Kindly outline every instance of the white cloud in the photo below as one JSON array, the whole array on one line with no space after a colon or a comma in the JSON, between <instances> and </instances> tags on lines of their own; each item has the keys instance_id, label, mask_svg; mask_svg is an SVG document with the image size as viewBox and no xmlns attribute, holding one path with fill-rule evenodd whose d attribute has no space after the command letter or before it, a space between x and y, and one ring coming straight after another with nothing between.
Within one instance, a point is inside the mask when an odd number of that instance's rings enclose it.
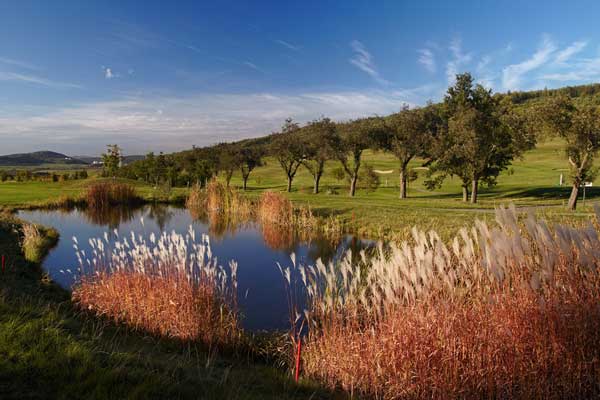
<instances>
[{"instance_id":1,"label":"white cloud","mask_svg":"<svg viewBox=\"0 0 600 400\"><path fill-rule=\"evenodd\" d=\"M453 85L456 79L456 75L464 71L460 70L465 67L470 63L472 59L472 55L469 53L464 53L462 47L462 43L459 38L455 38L450 44L449 49L452 55L452 59L446 63L446 73L448 85Z\"/></svg>"},{"instance_id":2,"label":"white cloud","mask_svg":"<svg viewBox=\"0 0 600 400\"><path fill-rule=\"evenodd\" d=\"M437 88L426 86L413 89L333 92L305 92L293 94L260 93L250 94L209 94L186 97L134 96L108 102L86 103L71 107L30 111L20 110L3 116L0 111L0 136L4 152L31 151L33 142L37 148L61 149L69 154L84 153L96 154L104 149L106 143L120 143L128 153L142 153L152 150L172 151L189 148L194 144L201 145L265 135L280 127L285 118L290 117L302 123L324 115L336 120L344 120L377 114L382 115L397 111L403 103L422 104L433 95L438 96Z\"/></svg>"},{"instance_id":3,"label":"white cloud","mask_svg":"<svg viewBox=\"0 0 600 400\"><path fill-rule=\"evenodd\" d=\"M436 64L435 57L433 53L430 49L426 48L417 50L419 54L418 62L424 66L429 72L434 73L436 72Z\"/></svg>"},{"instance_id":4,"label":"white cloud","mask_svg":"<svg viewBox=\"0 0 600 400\"><path fill-rule=\"evenodd\" d=\"M23 61L0 57L0 63L15 66L22 68L36 71L41 69L39 67L30 63Z\"/></svg>"},{"instance_id":5,"label":"white cloud","mask_svg":"<svg viewBox=\"0 0 600 400\"><path fill-rule=\"evenodd\" d=\"M48 87L57 88L83 88L80 85L62 82L54 81L45 78L32 75L18 73L12 72L0 71L0 81L9 81L20 82L39 85Z\"/></svg>"},{"instance_id":6,"label":"white cloud","mask_svg":"<svg viewBox=\"0 0 600 400\"><path fill-rule=\"evenodd\" d=\"M292 44L283 40L277 39L275 42L291 50L295 51L299 51L300 49L300 47Z\"/></svg>"},{"instance_id":7,"label":"white cloud","mask_svg":"<svg viewBox=\"0 0 600 400\"><path fill-rule=\"evenodd\" d=\"M373 61L373 57L367 50L365 46L358 40L355 40L350 43L355 55L348 61L359 69L371 76L374 80L380 84L386 85L390 83L381 77Z\"/></svg>"},{"instance_id":8,"label":"white cloud","mask_svg":"<svg viewBox=\"0 0 600 400\"><path fill-rule=\"evenodd\" d=\"M502 84L505 89L509 90L524 89L519 85L521 85L523 77L528 73L545 65L549 61L551 56L556 50L556 46L548 36L545 36L541 44L533 55L529 58L521 63L509 65L502 70Z\"/></svg>"},{"instance_id":9,"label":"white cloud","mask_svg":"<svg viewBox=\"0 0 600 400\"><path fill-rule=\"evenodd\" d=\"M568 60L574 55L579 53L589 44L585 41L576 41L569 46L563 50L558 52L554 62L559 64L564 63Z\"/></svg>"},{"instance_id":10,"label":"white cloud","mask_svg":"<svg viewBox=\"0 0 600 400\"><path fill-rule=\"evenodd\" d=\"M111 68L107 67L103 67L105 79L112 79L116 77Z\"/></svg>"},{"instance_id":11,"label":"white cloud","mask_svg":"<svg viewBox=\"0 0 600 400\"><path fill-rule=\"evenodd\" d=\"M265 72L255 64L249 61L244 61L242 64L250 68L263 73Z\"/></svg>"}]
</instances>

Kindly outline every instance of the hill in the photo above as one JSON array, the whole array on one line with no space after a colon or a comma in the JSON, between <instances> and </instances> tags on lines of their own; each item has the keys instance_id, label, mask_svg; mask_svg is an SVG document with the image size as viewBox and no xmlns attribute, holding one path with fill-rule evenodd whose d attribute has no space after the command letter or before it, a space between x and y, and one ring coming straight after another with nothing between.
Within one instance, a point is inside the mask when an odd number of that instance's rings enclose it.
<instances>
[{"instance_id":1,"label":"hill","mask_svg":"<svg viewBox=\"0 0 600 400\"><path fill-rule=\"evenodd\" d=\"M22 153L0 156L0 166L38 166L50 164L87 165L87 163L81 160L60 153L49 151L37 151L39 152Z\"/></svg>"}]
</instances>

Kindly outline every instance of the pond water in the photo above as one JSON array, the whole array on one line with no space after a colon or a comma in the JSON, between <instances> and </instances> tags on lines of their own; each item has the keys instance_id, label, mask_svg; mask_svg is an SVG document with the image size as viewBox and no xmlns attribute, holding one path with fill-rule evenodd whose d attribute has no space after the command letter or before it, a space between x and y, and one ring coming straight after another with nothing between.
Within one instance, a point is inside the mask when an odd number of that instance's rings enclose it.
<instances>
[{"instance_id":1,"label":"pond water","mask_svg":"<svg viewBox=\"0 0 600 400\"><path fill-rule=\"evenodd\" d=\"M230 260L238 262L238 301L243 317L242 325L248 330L283 330L289 327L287 292L277 262L284 266L291 266L290 253L295 252L299 264L313 264L319 258L326 262L342 255L350 248L354 251L370 246L372 242L348 236L335 240L316 237L301 240L289 231L273 226L261 226L255 223L237 225L220 221L194 219L186 209L162 205L149 205L141 208L114 208L104 213L91 213L85 210L22 211L18 214L22 219L54 228L60 233L59 243L50 252L44 261L43 266L53 280L63 287L69 289L77 282L79 276L77 270L79 265L73 245L73 237L77 237L80 249L89 249L88 239L102 237L108 232L110 240L115 240L114 230L118 230L119 236L128 235L132 231L147 237L153 232L157 234L163 231L186 234L191 224L198 238L202 232L210 236L212 252L217 258L220 265L227 266Z\"/></svg>"}]
</instances>

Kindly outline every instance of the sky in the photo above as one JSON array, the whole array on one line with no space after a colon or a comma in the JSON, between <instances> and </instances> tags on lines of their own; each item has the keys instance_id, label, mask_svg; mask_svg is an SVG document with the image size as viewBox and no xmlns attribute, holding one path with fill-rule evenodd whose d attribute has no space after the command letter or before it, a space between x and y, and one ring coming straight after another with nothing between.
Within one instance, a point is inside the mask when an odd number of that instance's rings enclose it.
<instances>
[{"instance_id":1,"label":"sky","mask_svg":"<svg viewBox=\"0 0 600 400\"><path fill-rule=\"evenodd\" d=\"M340 120L393 113L404 104L415 106L440 100L457 73L471 72L477 81L495 92L552 88L600 81L600 1L561 1L325 1L187 1L50 1L4 0L0 2L0 154L48 150L74 155L99 155L109 143L119 144L127 154L178 150L265 135L277 130L288 116L302 123L324 116Z\"/></svg>"}]
</instances>

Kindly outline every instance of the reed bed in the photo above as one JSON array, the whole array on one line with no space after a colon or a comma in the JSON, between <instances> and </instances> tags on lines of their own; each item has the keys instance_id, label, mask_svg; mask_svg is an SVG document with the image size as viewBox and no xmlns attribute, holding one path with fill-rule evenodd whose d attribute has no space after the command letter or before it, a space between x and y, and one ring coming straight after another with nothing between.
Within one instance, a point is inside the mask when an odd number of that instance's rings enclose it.
<instances>
[{"instance_id":1,"label":"reed bed","mask_svg":"<svg viewBox=\"0 0 600 400\"><path fill-rule=\"evenodd\" d=\"M479 221L470 229L462 229L448 246L435 232L423 232L413 228L413 240L399 245L381 246L371 258L363 252L353 263L350 253L339 262L326 265L319 261L313 266L295 265L282 271L288 282L296 273L304 284L308 309L304 314L304 321L309 327L303 352L303 367L305 372L332 387L341 387L350 392L386 399L415 398L590 398L600 396L600 242L597 229L593 224L579 228L558 225L553 228L529 215L523 226L518 223L515 208L499 208L495 216L499 227L491 228ZM295 329L300 313L292 308Z\"/></svg>"},{"instance_id":2,"label":"reed bed","mask_svg":"<svg viewBox=\"0 0 600 400\"><path fill-rule=\"evenodd\" d=\"M198 217L209 213L216 214L227 214L236 216L239 220L247 220L251 218L252 214L252 204L246 197L234 188L226 186L222 183L214 179L207 183L206 188L202 188L198 185L194 186L191 191L186 202L186 206L192 215Z\"/></svg>"},{"instance_id":3,"label":"reed bed","mask_svg":"<svg viewBox=\"0 0 600 400\"><path fill-rule=\"evenodd\" d=\"M74 244L80 263L82 278L73 291L73 300L80 308L156 335L188 341L199 341L210 347L232 347L239 341L241 333L236 302L237 278L237 264L231 261L228 271L217 264L217 260L212 256L209 237L203 234L198 242L191 226L187 234L164 233L157 237L153 233L147 238L132 233L129 237L119 238L117 231L113 232L115 240L110 240L107 232L104 237L90 240L91 251L80 250L76 237Z\"/></svg>"},{"instance_id":4,"label":"reed bed","mask_svg":"<svg viewBox=\"0 0 600 400\"><path fill-rule=\"evenodd\" d=\"M136 192L134 187L128 184L112 182L101 182L89 186L86 191L84 197L89 208L100 210L108 208L117 205L131 205L140 202L140 199Z\"/></svg>"},{"instance_id":5,"label":"reed bed","mask_svg":"<svg viewBox=\"0 0 600 400\"><path fill-rule=\"evenodd\" d=\"M264 223L280 225L285 226L292 225L294 220L294 211L292 203L286 196L280 193L276 193L271 191L265 191L261 196L258 203L257 212L257 216L260 221Z\"/></svg>"}]
</instances>

